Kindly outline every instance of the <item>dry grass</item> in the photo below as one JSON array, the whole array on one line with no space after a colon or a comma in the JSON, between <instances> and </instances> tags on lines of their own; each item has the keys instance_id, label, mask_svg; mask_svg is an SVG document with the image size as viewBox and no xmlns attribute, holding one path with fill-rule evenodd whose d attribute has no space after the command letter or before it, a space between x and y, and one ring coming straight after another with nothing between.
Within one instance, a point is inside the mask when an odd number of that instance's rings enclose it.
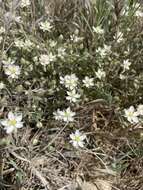
<instances>
[{"instance_id":1,"label":"dry grass","mask_svg":"<svg viewBox=\"0 0 143 190\"><path fill-rule=\"evenodd\" d=\"M7 184L11 187L5 189L10 189L14 188L19 189L41 189L45 187L50 190L56 190L65 187L77 186L75 182L79 177L86 181L90 181L90 183L96 184L98 179L107 181L111 184L112 189L131 190L142 190L142 176L143 158L142 145L137 140L137 136L140 134L138 129L121 129L118 125L116 117L114 113L114 109L104 105L93 103L95 104L86 105L79 109L79 120L78 122L79 128L83 128L84 132L88 131L90 138L88 144L89 149L76 151L67 145L65 141L68 137L70 129L66 128L53 142L46 150L45 146L51 142L56 132L58 135L59 131L58 126L55 125L54 128L43 128L37 131L32 131L28 128L13 139L13 145L11 145L2 150L4 157L3 163L4 167L1 173L3 180L7 183L3 185L4 188ZM34 139L38 140L38 144L33 145ZM19 145L16 148L15 144Z\"/></svg>"}]
</instances>

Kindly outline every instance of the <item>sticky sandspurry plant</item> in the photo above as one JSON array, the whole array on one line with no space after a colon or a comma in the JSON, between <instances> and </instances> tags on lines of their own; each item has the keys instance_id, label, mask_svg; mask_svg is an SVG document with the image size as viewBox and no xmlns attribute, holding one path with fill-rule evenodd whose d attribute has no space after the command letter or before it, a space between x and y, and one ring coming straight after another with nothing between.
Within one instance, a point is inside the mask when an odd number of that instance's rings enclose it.
<instances>
[{"instance_id":1,"label":"sticky sandspurry plant","mask_svg":"<svg viewBox=\"0 0 143 190\"><path fill-rule=\"evenodd\" d=\"M93 6L93 19L88 18L88 14L83 15L83 12L77 12L78 19L67 26L64 20L61 24L60 20L46 12L43 18L44 9L43 5L39 1L35 2L35 17L33 17L33 13L31 1L23 1L13 9L15 17L20 18L20 22L9 18L11 4L7 0L5 6L8 8L0 13L5 19L5 24L0 22L0 39L2 65L1 70L1 81L11 94L7 94L3 89L2 93L9 99L10 95L15 98L18 106L25 105L19 108L24 111L27 110L29 118L35 123L47 119L47 117L53 118L53 112L59 109L55 117L64 121L73 121L72 117L66 118L66 108L69 107L71 112L77 104L83 103L87 100L104 99L109 103L125 109L132 101L141 104L143 75L142 74L142 36L141 32L142 21L141 19L142 5L136 6L128 2L120 7L120 11L116 11L115 5L110 1L96 1ZM13 64L6 65L3 61L7 63L9 59L14 60ZM123 10L127 11L125 7L126 5L128 14L123 14ZM10 102L7 99L7 108ZM11 84L9 79L13 79ZM20 94L22 98L18 99ZM4 15L7 10L8 14ZM5 32L8 35L5 37Z\"/></svg>"},{"instance_id":2,"label":"sticky sandspurry plant","mask_svg":"<svg viewBox=\"0 0 143 190\"><path fill-rule=\"evenodd\" d=\"M0 122L3 127L4 125L4 130L6 130L6 133L9 134L13 132L14 132L18 131L16 130L23 127L22 116L21 112L20 114L14 113L10 111L8 114L7 119L1 120Z\"/></svg>"}]
</instances>

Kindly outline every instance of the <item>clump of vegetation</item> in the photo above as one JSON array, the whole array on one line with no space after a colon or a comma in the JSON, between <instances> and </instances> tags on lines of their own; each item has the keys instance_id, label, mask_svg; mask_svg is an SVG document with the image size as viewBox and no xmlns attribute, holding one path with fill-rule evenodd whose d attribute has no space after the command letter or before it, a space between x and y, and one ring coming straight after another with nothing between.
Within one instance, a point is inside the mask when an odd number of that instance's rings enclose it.
<instances>
[{"instance_id":1,"label":"clump of vegetation","mask_svg":"<svg viewBox=\"0 0 143 190\"><path fill-rule=\"evenodd\" d=\"M140 1L128 0L124 1L104 0L75 0L46 1L42 0L6 0L0 2L0 67L1 71L0 76L0 152L0 189L46 189L51 190L78 189L87 190L101 188L116 189L131 190L141 189L143 184L142 179L143 154L142 150L143 134L142 128L143 118L143 69L142 65L143 55L143 6Z\"/></svg>"}]
</instances>

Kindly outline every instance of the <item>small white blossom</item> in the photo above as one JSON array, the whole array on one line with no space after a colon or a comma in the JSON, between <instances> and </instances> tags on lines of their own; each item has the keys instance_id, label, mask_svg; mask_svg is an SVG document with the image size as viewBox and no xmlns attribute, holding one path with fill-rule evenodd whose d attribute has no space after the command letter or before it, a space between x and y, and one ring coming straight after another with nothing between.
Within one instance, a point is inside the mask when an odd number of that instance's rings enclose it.
<instances>
[{"instance_id":1,"label":"small white blossom","mask_svg":"<svg viewBox=\"0 0 143 190\"><path fill-rule=\"evenodd\" d=\"M83 80L84 86L88 88L94 86L94 78L89 78L87 75Z\"/></svg>"},{"instance_id":2,"label":"small white blossom","mask_svg":"<svg viewBox=\"0 0 143 190\"><path fill-rule=\"evenodd\" d=\"M84 39L81 37L79 37L75 34L74 34L70 36L71 41L72 41L76 43L82 41Z\"/></svg>"},{"instance_id":3,"label":"small white blossom","mask_svg":"<svg viewBox=\"0 0 143 190\"><path fill-rule=\"evenodd\" d=\"M24 43L23 40L16 39L14 42L15 46L19 48L23 48L24 47Z\"/></svg>"},{"instance_id":4,"label":"small white blossom","mask_svg":"<svg viewBox=\"0 0 143 190\"><path fill-rule=\"evenodd\" d=\"M65 48L60 47L59 49L58 47L58 57L63 58L64 58L65 54L66 56Z\"/></svg>"},{"instance_id":5,"label":"small white blossom","mask_svg":"<svg viewBox=\"0 0 143 190\"><path fill-rule=\"evenodd\" d=\"M30 48L34 45L33 42L31 42L29 39L25 40L24 45L24 47L25 49Z\"/></svg>"},{"instance_id":6,"label":"small white blossom","mask_svg":"<svg viewBox=\"0 0 143 190\"><path fill-rule=\"evenodd\" d=\"M124 40L123 35L124 34L120 31L117 31L116 36L115 34L114 39L116 39L116 42L119 43L123 41Z\"/></svg>"},{"instance_id":7,"label":"small white blossom","mask_svg":"<svg viewBox=\"0 0 143 190\"><path fill-rule=\"evenodd\" d=\"M57 111L53 113L56 120L61 120L68 123L69 122L73 122L74 120L73 116L74 117L75 116L75 112L72 112L69 106L67 109L63 110L62 111L58 109Z\"/></svg>"},{"instance_id":8,"label":"small white blossom","mask_svg":"<svg viewBox=\"0 0 143 190\"><path fill-rule=\"evenodd\" d=\"M76 101L80 98L80 94L77 94L74 88L73 90L69 91L67 91L67 95L69 95L65 98L71 102L76 103L74 102L78 102Z\"/></svg>"},{"instance_id":9,"label":"small white blossom","mask_svg":"<svg viewBox=\"0 0 143 190\"><path fill-rule=\"evenodd\" d=\"M105 52L109 54L111 51L111 46L109 45L104 44L104 48Z\"/></svg>"},{"instance_id":10,"label":"small white blossom","mask_svg":"<svg viewBox=\"0 0 143 190\"><path fill-rule=\"evenodd\" d=\"M50 47L55 47L57 44L57 42L53 40L50 40L50 45L49 43Z\"/></svg>"},{"instance_id":11,"label":"small white blossom","mask_svg":"<svg viewBox=\"0 0 143 190\"><path fill-rule=\"evenodd\" d=\"M46 65L47 65L56 60L56 56L54 55L50 52L48 55L44 54L41 55L39 59L40 63L45 66Z\"/></svg>"},{"instance_id":12,"label":"small white blossom","mask_svg":"<svg viewBox=\"0 0 143 190\"><path fill-rule=\"evenodd\" d=\"M4 27L0 27L0 34L6 33L5 32L5 28Z\"/></svg>"},{"instance_id":13,"label":"small white blossom","mask_svg":"<svg viewBox=\"0 0 143 190\"><path fill-rule=\"evenodd\" d=\"M111 46L109 46L105 44L104 43L104 47L102 48L100 47L95 51L100 54L100 56L104 58L105 56L111 53Z\"/></svg>"},{"instance_id":14,"label":"small white blossom","mask_svg":"<svg viewBox=\"0 0 143 190\"><path fill-rule=\"evenodd\" d=\"M95 73L97 78L101 80L101 79L106 77L106 75L105 71L101 70L103 69L98 69L97 73L96 71Z\"/></svg>"},{"instance_id":15,"label":"small white blossom","mask_svg":"<svg viewBox=\"0 0 143 190\"><path fill-rule=\"evenodd\" d=\"M5 129L7 134L13 133L12 132L17 130L18 128L22 128L23 126L23 122L21 121L22 119L22 114L15 114L11 112L8 113L8 118L4 120L2 120L0 121L3 126L6 127L3 129Z\"/></svg>"},{"instance_id":16,"label":"small white blossom","mask_svg":"<svg viewBox=\"0 0 143 190\"><path fill-rule=\"evenodd\" d=\"M74 117L75 116L75 112L72 112L69 106L67 109L62 111L61 113L61 117L64 122L73 122L74 120L73 116Z\"/></svg>"},{"instance_id":17,"label":"small white blossom","mask_svg":"<svg viewBox=\"0 0 143 190\"><path fill-rule=\"evenodd\" d=\"M138 123L139 122L138 115L138 114L135 109L134 106L130 106L129 108L124 110L125 114L125 116L130 123Z\"/></svg>"},{"instance_id":18,"label":"small white blossom","mask_svg":"<svg viewBox=\"0 0 143 190\"><path fill-rule=\"evenodd\" d=\"M143 104L141 104L137 107L137 111L138 115L142 115L143 117Z\"/></svg>"},{"instance_id":19,"label":"small white blossom","mask_svg":"<svg viewBox=\"0 0 143 190\"><path fill-rule=\"evenodd\" d=\"M3 82L0 82L0 90L3 89L4 89L5 85Z\"/></svg>"},{"instance_id":20,"label":"small white blossom","mask_svg":"<svg viewBox=\"0 0 143 190\"><path fill-rule=\"evenodd\" d=\"M53 113L55 120L62 120L62 111L58 109L57 111Z\"/></svg>"},{"instance_id":21,"label":"small white blossom","mask_svg":"<svg viewBox=\"0 0 143 190\"><path fill-rule=\"evenodd\" d=\"M143 17L143 11L139 10L138 9L135 13L135 16L138 17Z\"/></svg>"},{"instance_id":22,"label":"small white blossom","mask_svg":"<svg viewBox=\"0 0 143 190\"><path fill-rule=\"evenodd\" d=\"M93 28L93 32L97 33L98 34L104 34L104 30L100 27L102 26L93 27L95 26L91 27Z\"/></svg>"},{"instance_id":23,"label":"small white blossom","mask_svg":"<svg viewBox=\"0 0 143 190\"><path fill-rule=\"evenodd\" d=\"M75 133L70 134L71 141L70 139L70 141L75 148L81 148L79 147L83 148L84 146L84 140L86 139L86 135L82 134L79 130L76 130Z\"/></svg>"},{"instance_id":24,"label":"small white blossom","mask_svg":"<svg viewBox=\"0 0 143 190\"><path fill-rule=\"evenodd\" d=\"M130 68L131 63L128 59L123 61L123 66L124 70L129 70Z\"/></svg>"},{"instance_id":25,"label":"small white blossom","mask_svg":"<svg viewBox=\"0 0 143 190\"><path fill-rule=\"evenodd\" d=\"M21 2L20 6L23 8L29 6L30 6L31 3L30 0L21 0Z\"/></svg>"},{"instance_id":26,"label":"small white blossom","mask_svg":"<svg viewBox=\"0 0 143 190\"><path fill-rule=\"evenodd\" d=\"M20 74L21 70L19 66L18 65L10 64L8 66L7 64L4 68L5 74L9 76L9 78L16 79L17 79Z\"/></svg>"},{"instance_id":27,"label":"small white blossom","mask_svg":"<svg viewBox=\"0 0 143 190\"><path fill-rule=\"evenodd\" d=\"M46 22L41 22L40 25L40 29L44 31L45 32L46 31L51 32L51 30L53 27L49 21L44 21Z\"/></svg>"},{"instance_id":28,"label":"small white blossom","mask_svg":"<svg viewBox=\"0 0 143 190\"><path fill-rule=\"evenodd\" d=\"M125 80L126 78L126 76L122 74L121 73L119 77L121 80Z\"/></svg>"},{"instance_id":29,"label":"small white blossom","mask_svg":"<svg viewBox=\"0 0 143 190\"><path fill-rule=\"evenodd\" d=\"M65 85L65 87L71 90L74 90L72 89L76 88L78 81L78 79L75 74L70 74L72 75L67 75L64 77L60 77L60 83L64 85Z\"/></svg>"}]
</instances>

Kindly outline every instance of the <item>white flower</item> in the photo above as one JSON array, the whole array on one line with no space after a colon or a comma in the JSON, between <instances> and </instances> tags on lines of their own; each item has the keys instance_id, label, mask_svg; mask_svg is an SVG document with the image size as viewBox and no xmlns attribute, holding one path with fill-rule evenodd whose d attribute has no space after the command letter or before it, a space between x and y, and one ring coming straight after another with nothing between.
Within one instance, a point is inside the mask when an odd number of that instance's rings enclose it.
<instances>
[{"instance_id":1,"label":"white flower","mask_svg":"<svg viewBox=\"0 0 143 190\"><path fill-rule=\"evenodd\" d=\"M104 44L104 48L105 52L109 54L111 51L111 46L109 45Z\"/></svg>"},{"instance_id":2,"label":"white flower","mask_svg":"<svg viewBox=\"0 0 143 190\"><path fill-rule=\"evenodd\" d=\"M137 111L138 115L142 115L143 117L143 104L141 104L137 107Z\"/></svg>"},{"instance_id":3,"label":"white flower","mask_svg":"<svg viewBox=\"0 0 143 190\"><path fill-rule=\"evenodd\" d=\"M50 40L50 45L49 43L50 47L55 47L57 44L57 42L53 40Z\"/></svg>"},{"instance_id":4,"label":"white flower","mask_svg":"<svg viewBox=\"0 0 143 190\"><path fill-rule=\"evenodd\" d=\"M80 94L77 94L74 88L72 91L67 91L68 96L65 98L71 102L74 102L74 104L77 100L78 99L80 98Z\"/></svg>"},{"instance_id":5,"label":"white flower","mask_svg":"<svg viewBox=\"0 0 143 190\"><path fill-rule=\"evenodd\" d=\"M131 63L128 59L123 61L123 66L124 70L129 70L130 68Z\"/></svg>"},{"instance_id":6,"label":"white flower","mask_svg":"<svg viewBox=\"0 0 143 190\"><path fill-rule=\"evenodd\" d=\"M21 70L19 66L12 64L8 64L10 65L6 65L4 69L5 73L5 74L9 76L9 78L15 79L16 77L17 79L20 74Z\"/></svg>"},{"instance_id":7,"label":"white flower","mask_svg":"<svg viewBox=\"0 0 143 190\"><path fill-rule=\"evenodd\" d=\"M46 65L47 65L56 60L56 56L54 55L50 52L48 55L44 54L41 55L39 59L40 63L45 66Z\"/></svg>"},{"instance_id":8,"label":"white flower","mask_svg":"<svg viewBox=\"0 0 143 190\"><path fill-rule=\"evenodd\" d=\"M47 21L43 22L41 22L40 25L40 29L44 31L45 32L46 31L51 32L51 28L52 30L53 26L51 26L51 23Z\"/></svg>"},{"instance_id":9,"label":"white flower","mask_svg":"<svg viewBox=\"0 0 143 190\"><path fill-rule=\"evenodd\" d=\"M75 116L75 112L72 112L69 106L67 109L62 111L61 114L61 119L65 122L73 122L74 120L73 116L74 117Z\"/></svg>"},{"instance_id":10,"label":"white flower","mask_svg":"<svg viewBox=\"0 0 143 190\"><path fill-rule=\"evenodd\" d=\"M15 61L13 61L9 58L6 60L2 60L2 62L4 65L4 67L8 65L11 65L15 63Z\"/></svg>"},{"instance_id":11,"label":"white flower","mask_svg":"<svg viewBox=\"0 0 143 190\"><path fill-rule=\"evenodd\" d=\"M6 33L5 32L5 28L4 27L0 27L0 34Z\"/></svg>"},{"instance_id":12,"label":"white flower","mask_svg":"<svg viewBox=\"0 0 143 190\"><path fill-rule=\"evenodd\" d=\"M135 13L135 16L138 17L143 17L143 11L139 10L138 9Z\"/></svg>"},{"instance_id":13,"label":"white flower","mask_svg":"<svg viewBox=\"0 0 143 190\"><path fill-rule=\"evenodd\" d=\"M0 82L0 90L4 88L5 86L6 85L2 82Z\"/></svg>"},{"instance_id":14,"label":"white flower","mask_svg":"<svg viewBox=\"0 0 143 190\"><path fill-rule=\"evenodd\" d=\"M11 112L9 112L8 115L8 119L2 120L1 119L1 123L5 128L3 129L5 129L7 134L12 133L12 132L17 130L17 128L22 128L23 126L23 122L21 121L22 119L22 114L15 114Z\"/></svg>"},{"instance_id":15,"label":"white flower","mask_svg":"<svg viewBox=\"0 0 143 190\"><path fill-rule=\"evenodd\" d=\"M85 135L80 132L78 131L80 130L76 130L75 133L70 134L70 138L71 138L70 142L72 143L74 147L79 148L81 147L82 149L84 146L84 140L86 139L86 135Z\"/></svg>"},{"instance_id":16,"label":"white flower","mask_svg":"<svg viewBox=\"0 0 143 190\"><path fill-rule=\"evenodd\" d=\"M130 123L138 123L139 122L138 115L138 114L135 110L134 106L130 106L129 108L124 110L125 114L125 116Z\"/></svg>"},{"instance_id":17,"label":"white flower","mask_svg":"<svg viewBox=\"0 0 143 190\"><path fill-rule=\"evenodd\" d=\"M105 57L106 55L110 54L111 50L111 46L109 46L105 44L104 43L104 47L102 48L100 47L95 51L100 54L101 57Z\"/></svg>"},{"instance_id":18,"label":"white flower","mask_svg":"<svg viewBox=\"0 0 143 190\"><path fill-rule=\"evenodd\" d=\"M115 38L118 44L119 43L123 41L124 40L123 35L124 34L120 31L117 31L116 36L114 36L114 40Z\"/></svg>"},{"instance_id":19,"label":"white flower","mask_svg":"<svg viewBox=\"0 0 143 190\"><path fill-rule=\"evenodd\" d=\"M121 80L125 80L126 78L126 76L122 74L121 73L119 77Z\"/></svg>"},{"instance_id":20,"label":"white flower","mask_svg":"<svg viewBox=\"0 0 143 190\"><path fill-rule=\"evenodd\" d=\"M65 122L73 122L74 120L73 116L74 117L75 116L75 112L72 112L69 106L68 108L62 111L58 109L57 111L52 114L54 114L54 118L57 120L63 120Z\"/></svg>"},{"instance_id":21,"label":"white flower","mask_svg":"<svg viewBox=\"0 0 143 190\"><path fill-rule=\"evenodd\" d=\"M58 57L63 58L64 58L65 54L66 56L65 48L60 47L59 49L58 47Z\"/></svg>"},{"instance_id":22,"label":"white flower","mask_svg":"<svg viewBox=\"0 0 143 190\"><path fill-rule=\"evenodd\" d=\"M82 41L84 39L81 37L79 37L75 34L74 34L70 36L71 41L72 41L76 43Z\"/></svg>"},{"instance_id":23,"label":"white flower","mask_svg":"<svg viewBox=\"0 0 143 190\"><path fill-rule=\"evenodd\" d=\"M101 80L101 79L106 77L106 75L105 71L104 71L100 69L99 68L97 72L95 72L97 77L97 78Z\"/></svg>"},{"instance_id":24,"label":"white flower","mask_svg":"<svg viewBox=\"0 0 143 190\"><path fill-rule=\"evenodd\" d=\"M88 88L94 86L94 78L89 78L87 75L83 80L84 86Z\"/></svg>"},{"instance_id":25,"label":"white flower","mask_svg":"<svg viewBox=\"0 0 143 190\"><path fill-rule=\"evenodd\" d=\"M21 0L21 2L20 6L23 8L29 6L30 6L31 3L30 0Z\"/></svg>"},{"instance_id":26,"label":"white flower","mask_svg":"<svg viewBox=\"0 0 143 190\"><path fill-rule=\"evenodd\" d=\"M95 26L91 27L93 28L93 32L97 33L98 34L104 34L104 30L100 27L102 26L93 27Z\"/></svg>"},{"instance_id":27,"label":"white flower","mask_svg":"<svg viewBox=\"0 0 143 190\"><path fill-rule=\"evenodd\" d=\"M14 43L16 47L21 48L25 47L24 46L24 44L23 40L16 39Z\"/></svg>"},{"instance_id":28,"label":"white flower","mask_svg":"<svg viewBox=\"0 0 143 190\"><path fill-rule=\"evenodd\" d=\"M25 40L24 45L24 47L25 49L30 48L33 46L33 42L31 42L29 39Z\"/></svg>"},{"instance_id":29,"label":"white flower","mask_svg":"<svg viewBox=\"0 0 143 190\"><path fill-rule=\"evenodd\" d=\"M75 74L70 74L72 75L67 75L64 77L60 77L60 83L65 85L65 87L71 90L74 90L72 89L76 88L78 81L78 79Z\"/></svg>"},{"instance_id":30,"label":"white flower","mask_svg":"<svg viewBox=\"0 0 143 190\"><path fill-rule=\"evenodd\" d=\"M62 111L58 109L57 111L53 113L55 119L58 120L62 120Z\"/></svg>"}]
</instances>

